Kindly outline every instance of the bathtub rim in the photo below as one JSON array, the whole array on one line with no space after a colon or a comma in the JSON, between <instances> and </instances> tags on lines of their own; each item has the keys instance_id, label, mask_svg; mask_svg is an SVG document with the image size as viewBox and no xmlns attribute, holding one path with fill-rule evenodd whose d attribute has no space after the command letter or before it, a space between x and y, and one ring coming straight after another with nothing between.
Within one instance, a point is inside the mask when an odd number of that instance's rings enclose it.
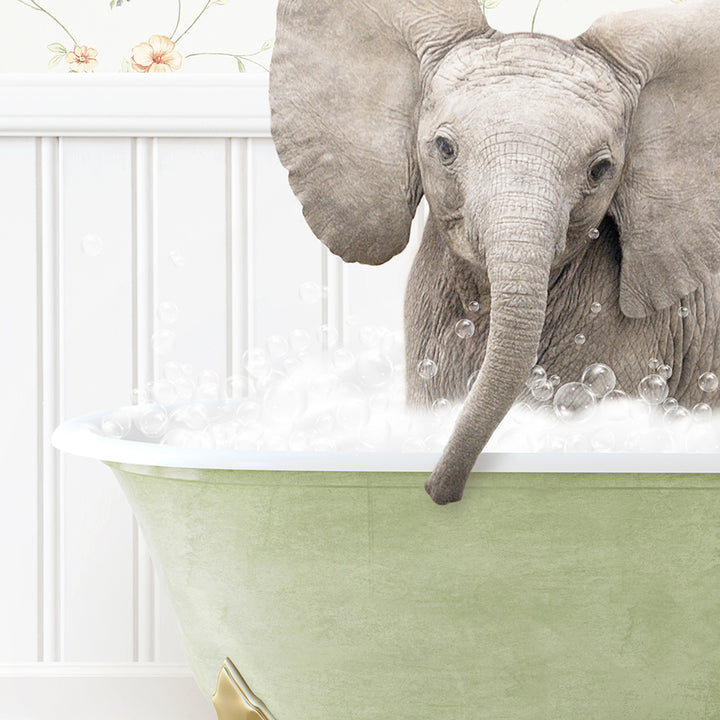
<instances>
[{"instance_id":1,"label":"bathtub rim","mask_svg":"<svg viewBox=\"0 0 720 720\"><path fill-rule=\"evenodd\" d=\"M431 472L440 458L440 452L381 452L255 451L183 448L133 440L110 438L99 434L100 421L107 411L99 411L69 419L56 428L51 437L52 444L56 449L70 454L107 462L150 467L168 467L203 470L253 470L318 472ZM474 466L472 472L499 473L683 473L720 473L720 453L539 453L535 452L517 453L482 452Z\"/></svg>"}]
</instances>

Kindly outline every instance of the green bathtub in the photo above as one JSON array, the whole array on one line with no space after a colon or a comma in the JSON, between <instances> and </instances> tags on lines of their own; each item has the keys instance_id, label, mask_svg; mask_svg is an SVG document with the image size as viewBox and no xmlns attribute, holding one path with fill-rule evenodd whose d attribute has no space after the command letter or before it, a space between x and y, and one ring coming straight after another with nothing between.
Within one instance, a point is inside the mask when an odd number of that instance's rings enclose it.
<instances>
[{"instance_id":1,"label":"green bathtub","mask_svg":"<svg viewBox=\"0 0 720 720\"><path fill-rule=\"evenodd\" d=\"M437 717L466 720L707 720L720 718L720 475L708 471L718 463L716 456L505 456L480 459L492 471L473 474L462 503L437 508L424 493L423 484L434 458L396 455L386 461L394 467L405 458L409 472L377 469L381 459L330 454L249 454L178 450L98 437L90 418L58 430L58 447L104 460L115 472L134 510L174 600L190 661L201 689L211 698L227 657L238 691L237 698L217 703L219 718L294 720L414 720ZM570 464L580 462L599 473L569 473ZM636 469L627 473L606 472L613 465ZM675 472L636 472L641 466ZM523 472L499 472L504 467Z\"/></svg>"}]
</instances>

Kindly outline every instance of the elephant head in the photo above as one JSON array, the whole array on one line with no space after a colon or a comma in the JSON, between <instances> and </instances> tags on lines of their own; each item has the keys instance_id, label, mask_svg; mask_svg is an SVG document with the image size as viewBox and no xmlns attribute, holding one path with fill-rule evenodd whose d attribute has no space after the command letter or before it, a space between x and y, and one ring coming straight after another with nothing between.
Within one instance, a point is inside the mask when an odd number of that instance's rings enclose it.
<instances>
[{"instance_id":1,"label":"elephant head","mask_svg":"<svg viewBox=\"0 0 720 720\"><path fill-rule=\"evenodd\" d=\"M606 16L572 42L534 34L504 35L491 29L475 0L280 0L270 86L273 137L312 231L335 253L350 262L381 264L405 248L413 215L424 193L435 227L452 252L474 267L488 282L491 309L485 359L443 454L425 488L439 505L460 499L474 461L520 391L538 350L552 274L591 241L607 214L617 225L621 246L620 306L626 317L641 318L672 305L720 270L720 173L716 161L720 144L720 3L715 0Z\"/></svg>"}]
</instances>

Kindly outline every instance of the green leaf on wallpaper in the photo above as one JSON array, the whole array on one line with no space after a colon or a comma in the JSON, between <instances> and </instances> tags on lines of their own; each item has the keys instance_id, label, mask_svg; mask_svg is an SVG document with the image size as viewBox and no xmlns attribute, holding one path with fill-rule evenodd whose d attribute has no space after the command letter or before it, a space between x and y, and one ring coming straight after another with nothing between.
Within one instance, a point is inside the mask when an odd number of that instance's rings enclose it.
<instances>
[{"instance_id":1,"label":"green leaf on wallpaper","mask_svg":"<svg viewBox=\"0 0 720 720\"><path fill-rule=\"evenodd\" d=\"M47 49L54 53L62 53L64 56L67 52L66 48L59 42L48 44Z\"/></svg>"},{"instance_id":2,"label":"green leaf on wallpaper","mask_svg":"<svg viewBox=\"0 0 720 720\"><path fill-rule=\"evenodd\" d=\"M274 44L274 38L269 38L271 39L266 40L261 47L261 51L263 51L268 50L272 48Z\"/></svg>"},{"instance_id":3,"label":"green leaf on wallpaper","mask_svg":"<svg viewBox=\"0 0 720 720\"><path fill-rule=\"evenodd\" d=\"M51 69L59 64L64 59L64 55L62 54L56 54L49 60L48 64L48 68Z\"/></svg>"},{"instance_id":4,"label":"green leaf on wallpaper","mask_svg":"<svg viewBox=\"0 0 720 720\"><path fill-rule=\"evenodd\" d=\"M239 73L240 72L246 72L246 68L245 65L241 59L242 58L236 57L237 64Z\"/></svg>"}]
</instances>

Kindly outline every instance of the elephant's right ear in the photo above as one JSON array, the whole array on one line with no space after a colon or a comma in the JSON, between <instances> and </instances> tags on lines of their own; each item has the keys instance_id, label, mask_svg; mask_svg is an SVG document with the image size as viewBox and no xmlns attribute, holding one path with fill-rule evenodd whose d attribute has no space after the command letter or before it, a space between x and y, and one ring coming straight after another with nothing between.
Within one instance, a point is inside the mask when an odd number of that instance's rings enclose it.
<instances>
[{"instance_id":1,"label":"elephant's right ear","mask_svg":"<svg viewBox=\"0 0 720 720\"><path fill-rule=\"evenodd\" d=\"M289 172L290 184L303 206L305 218L318 238L346 261L380 265L401 251L408 242L410 225L422 193L416 150L417 107L421 96L422 72L430 69L459 40L491 33L477 0L279 0L276 37L270 76L270 99L272 114L272 132L280 159Z\"/></svg>"}]
</instances>

